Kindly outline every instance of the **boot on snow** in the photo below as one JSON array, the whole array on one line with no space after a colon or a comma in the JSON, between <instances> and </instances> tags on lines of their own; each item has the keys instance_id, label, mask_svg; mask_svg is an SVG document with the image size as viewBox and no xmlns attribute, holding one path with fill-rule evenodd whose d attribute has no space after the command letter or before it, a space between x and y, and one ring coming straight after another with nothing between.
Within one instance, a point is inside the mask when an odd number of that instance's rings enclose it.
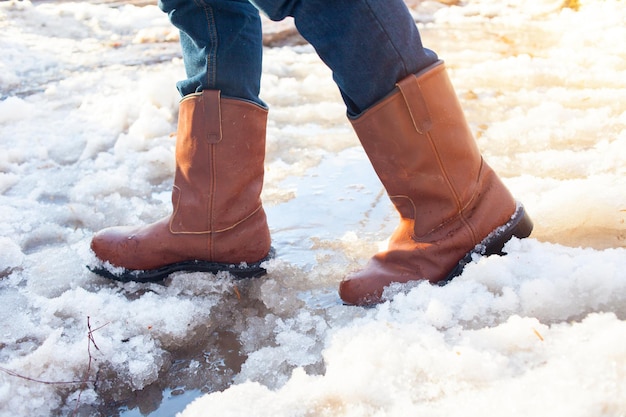
<instances>
[{"instance_id":1,"label":"boot on snow","mask_svg":"<svg viewBox=\"0 0 626 417\"><path fill-rule=\"evenodd\" d=\"M381 302L384 288L391 284L420 280L442 284L459 274L475 254L485 255L500 254L504 244L514 236L520 238L529 237L533 226L522 205L516 202L498 177L481 157L443 64L441 61L415 75L411 75L399 82L393 93L351 121L354 128L375 170L400 216L400 224L392 234L387 251L376 254L362 270L350 275L341 282L339 292L342 299L348 304L365 305Z\"/></svg>"},{"instance_id":2,"label":"boot on snow","mask_svg":"<svg viewBox=\"0 0 626 417\"><path fill-rule=\"evenodd\" d=\"M264 174L265 136L267 110L251 102L221 97L220 92L212 90L189 95L182 99L180 105L176 149L176 171L172 195L172 214L152 224L138 227L113 227L101 231L92 238L91 249L104 264L90 268L96 273L115 280L147 282L158 281L177 271L229 272L239 277L259 276L266 273L261 264L272 255L269 230L260 197Z\"/></svg>"}]
</instances>

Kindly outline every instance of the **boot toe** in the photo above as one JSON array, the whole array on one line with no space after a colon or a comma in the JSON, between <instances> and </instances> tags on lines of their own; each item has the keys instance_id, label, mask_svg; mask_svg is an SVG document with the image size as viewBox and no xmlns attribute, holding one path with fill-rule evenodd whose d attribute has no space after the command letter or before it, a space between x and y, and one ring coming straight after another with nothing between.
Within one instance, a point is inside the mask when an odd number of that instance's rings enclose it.
<instances>
[{"instance_id":1,"label":"boot toe","mask_svg":"<svg viewBox=\"0 0 626 417\"><path fill-rule=\"evenodd\" d=\"M350 275L343 280L339 286L339 294L344 303L351 305L364 306L377 304L382 302L383 289L392 282L380 262L375 258L371 258L365 268Z\"/></svg>"},{"instance_id":2,"label":"boot toe","mask_svg":"<svg viewBox=\"0 0 626 417\"><path fill-rule=\"evenodd\" d=\"M370 292L363 284L364 284L361 279L348 277L348 278L341 282L339 286L339 295L343 302L348 305L363 306L372 305L381 302L382 290Z\"/></svg>"},{"instance_id":3,"label":"boot toe","mask_svg":"<svg viewBox=\"0 0 626 417\"><path fill-rule=\"evenodd\" d=\"M130 237L124 238L124 236L128 236L120 227L105 229L95 234L92 238L90 246L92 250L98 259L104 262L108 262L115 266L124 266L123 254L130 253L130 248L127 247L134 240Z\"/></svg>"}]
</instances>

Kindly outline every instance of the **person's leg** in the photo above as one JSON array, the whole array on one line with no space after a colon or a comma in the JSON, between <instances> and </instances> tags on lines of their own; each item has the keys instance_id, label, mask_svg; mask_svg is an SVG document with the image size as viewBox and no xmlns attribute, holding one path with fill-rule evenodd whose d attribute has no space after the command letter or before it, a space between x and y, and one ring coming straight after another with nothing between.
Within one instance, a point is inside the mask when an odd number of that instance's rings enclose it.
<instances>
[{"instance_id":1,"label":"person's leg","mask_svg":"<svg viewBox=\"0 0 626 417\"><path fill-rule=\"evenodd\" d=\"M258 10L246 0L159 0L159 7L168 14L170 21L180 30L180 40L187 78L178 82L177 86L182 96L206 90L221 90L222 96L249 100L264 105L259 98L260 82L262 66L262 37L260 16Z\"/></svg>"},{"instance_id":2,"label":"person's leg","mask_svg":"<svg viewBox=\"0 0 626 417\"><path fill-rule=\"evenodd\" d=\"M157 281L176 271L228 271L240 277L256 276L265 272L261 264L271 254L269 229L260 196L263 183L267 110L258 97L261 71L261 29L258 11L245 0L162 0L161 6L180 29L184 60L188 78L177 84L183 98L180 104L176 149L176 170L172 195L172 214L152 224L136 227L112 227L99 232L92 239L91 248L103 264L92 266L93 271L108 278L125 281Z\"/></svg>"},{"instance_id":3,"label":"person's leg","mask_svg":"<svg viewBox=\"0 0 626 417\"><path fill-rule=\"evenodd\" d=\"M333 77L342 94L350 115L356 115L371 106L390 92L398 81L436 62L438 58L435 53L423 47L418 29L403 0L252 0L256 5L273 20L280 20L287 16L292 16L301 35L312 44L319 56L333 72Z\"/></svg>"},{"instance_id":4,"label":"person's leg","mask_svg":"<svg viewBox=\"0 0 626 417\"><path fill-rule=\"evenodd\" d=\"M388 250L375 255L364 269L348 276L340 285L340 296L346 303L363 305L380 302L385 288L390 284L421 280L442 284L460 273L473 254L488 255L501 252L504 243L514 236L525 237L531 233L532 223L491 168L483 161L443 65L433 53L423 48L416 26L402 0L256 0L257 4L275 20L289 14L295 18L296 26L331 69L346 103L351 122L372 164L400 215L400 224L391 237Z\"/></svg>"}]
</instances>

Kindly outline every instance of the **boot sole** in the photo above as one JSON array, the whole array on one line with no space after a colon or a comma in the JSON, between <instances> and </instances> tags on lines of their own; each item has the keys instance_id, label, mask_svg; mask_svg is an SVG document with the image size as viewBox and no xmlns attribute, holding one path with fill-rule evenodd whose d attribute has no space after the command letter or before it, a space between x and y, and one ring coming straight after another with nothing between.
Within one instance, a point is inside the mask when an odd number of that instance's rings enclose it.
<instances>
[{"instance_id":1,"label":"boot sole","mask_svg":"<svg viewBox=\"0 0 626 417\"><path fill-rule=\"evenodd\" d=\"M275 251L273 246L266 257L256 263L238 265L232 264L198 260L185 261L167 265L157 269L149 270L129 270L125 269L120 272L113 272L103 266L87 266L90 271L100 276L120 282L152 283L162 281L174 272L203 272L215 274L219 272L227 272L239 279L254 278L262 276L268 272L261 265L265 262L275 257Z\"/></svg>"},{"instance_id":2,"label":"boot sole","mask_svg":"<svg viewBox=\"0 0 626 417\"><path fill-rule=\"evenodd\" d=\"M454 278L462 273L465 266L471 262L475 256L506 255L503 251L503 247L512 237L525 238L529 236L533 229L533 223L525 211L523 205L518 204L518 207L508 223L495 229L479 244L473 250L469 252L461 259L453 270L442 280L437 282L437 285L444 286Z\"/></svg>"}]
</instances>

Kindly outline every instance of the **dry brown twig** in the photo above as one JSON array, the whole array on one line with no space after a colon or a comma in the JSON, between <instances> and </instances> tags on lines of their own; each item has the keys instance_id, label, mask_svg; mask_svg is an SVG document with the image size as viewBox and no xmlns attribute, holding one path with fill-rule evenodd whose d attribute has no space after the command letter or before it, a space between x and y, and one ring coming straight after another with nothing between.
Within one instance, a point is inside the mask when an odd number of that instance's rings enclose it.
<instances>
[{"instance_id":1,"label":"dry brown twig","mask_svg":"<svg viewBox=\"0 0 626 417\"><path fill-rule=\"evenodd\" d=\"M80 384L84 386L88 383L96 383L96 380L88 380L91 371L92 363L94 359L91 352L91 348L92 344L96 350L100 350L97 345L94 338L93 333L101 329L110 323L108 322L94 329L91 328L90 317L87 317L88 339L88 345L87 349L88 355L88 363L84 378L81 380L67 381L48 381L30 377L21 374L15 371L0 366L0 371L5 373L11 376L32 382L48 385L69 385ZM75 415L79 406L82 393L84 388L81 388L76 403L76 405L72 414Z\"/></svg>"}]
</instances>

